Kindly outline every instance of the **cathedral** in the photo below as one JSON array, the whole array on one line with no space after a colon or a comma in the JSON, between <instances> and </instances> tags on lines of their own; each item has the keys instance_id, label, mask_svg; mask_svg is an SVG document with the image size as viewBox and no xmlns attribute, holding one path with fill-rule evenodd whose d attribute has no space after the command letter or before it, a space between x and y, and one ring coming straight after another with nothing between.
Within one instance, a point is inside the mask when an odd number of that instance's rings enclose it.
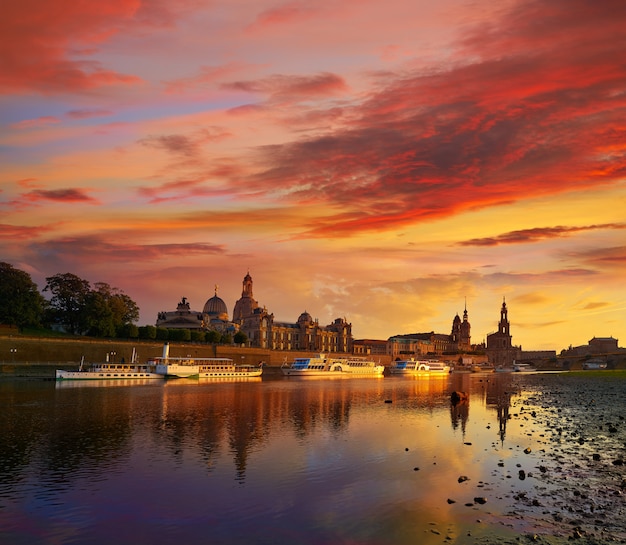
<instances>
[{"instance_id":1,"label":"cathedral","mask_svg":"<svg viewBox=\"0 0 626 545\"><path fill-rule=\"evenodd\" d=\"M344 319L338 318L330 325L322 326L306 311L301 314L295 323L281 322L275 320L273 313L269 313L265 307L261 308L253 296L253 283L252 278L248 272L244 278L241 298L235 303L233 314L233 320L248 338L250 346L278 350L298 350L320 352L352 352L352 340L351 324Z\"/></svg>"},{"instance_id":2,"label":"cathedral","mask_svg":"<svg viewBox=\"0 0 626 545\"><path fill-rule=\"evenodd\" d=\"M232 320L229 320L226 303L217 295L217 285L213 297L207 300L201 312L191 310L187 299L183 297L176 311L158 313L156 327L209 330L233 334L240 330L247 336L249 346L268 349L283 350L297 350L317 352L336 352L351 353L353 340L352 335L352 325L343 318L337 318L330 325L322 326L305 311L300 315L295 323L280 322L254 299L252 278L248 272L243 280L242 296L235 303Z\"/></svg>"}]
</instances>

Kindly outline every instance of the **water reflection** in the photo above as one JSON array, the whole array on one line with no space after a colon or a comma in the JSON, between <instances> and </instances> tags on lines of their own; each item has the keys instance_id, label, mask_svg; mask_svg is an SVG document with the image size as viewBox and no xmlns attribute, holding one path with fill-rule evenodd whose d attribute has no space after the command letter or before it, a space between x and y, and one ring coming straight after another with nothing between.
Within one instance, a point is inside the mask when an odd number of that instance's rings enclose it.
<instances>
[{"instance_id":1,"label":"water reflection","mask_svg":"<svg viewBox=\"0 0 626 545\"><path fill-rule=\"evenodd\" d=\"M469 473L476 484L489 474L469 453L467 439L482 447L493 442L493 433L484 425L493 413L498 419L498 439L504 443L509 407L515 392L510 377L478 377L467 374L435 377L339 380L259 380L233 381L197 380L149 381L145 384L59 383L0 383L0 525L15 544L27 534L26 528L32 524L45 528L63 509L63 532L41 542L135 543L140 532L143 541L158 544L180 538L189 543L204 543L210 534L216 543L275 542L279 534L295 543L358 541L365 543L383 540L382 529L397 536L396 543L424 542L423 526L429 518L447 523L451 533L459 515L445 500L464 491L457 484L457 475ZM450 405L451 391L466 391L470 396L465 404ZM112 535L112 525L123 523L124 535Z\"/></svg>"}]
</instances>

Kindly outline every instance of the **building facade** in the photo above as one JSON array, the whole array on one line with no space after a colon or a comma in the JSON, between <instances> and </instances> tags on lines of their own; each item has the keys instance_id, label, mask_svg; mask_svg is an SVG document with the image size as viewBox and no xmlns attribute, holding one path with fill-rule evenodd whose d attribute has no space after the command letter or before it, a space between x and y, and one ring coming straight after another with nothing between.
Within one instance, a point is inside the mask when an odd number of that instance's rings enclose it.
<instances>
[{"instance_id":1,"label":"building facade","mask_svg":"<svg viewBox=\"0 0 626 545\"><path fill-rule=\"evenodd\" d=\"M510 323L508 319L508 311L505 300L503 300L500 315L500 319L498 327L498 331L487 335L486 354L490 363L498 367L511 367L520 357L521 351L521 347L513 346L510 331Z\"/></svg>"},{"instance_id":2,"label":"building facade","mask_svg":"<svg viewBox=\"0 0 626 545\"><path fill-rule=\"evenodd\" d=\"M387 354L393 359L407 357L420 357L431 355L453 354L471 351L471 327L468 317L467 309L465 307L462 320L457 313L453 320L450 335L432 332L426 333L417 333L393 336L387 340Z\"/></svg>"},{"instance_id":3,"label":"building facade","mask_svg":"<svg viewBox=\"0 0 626 545\"><path fill-rule=\"evenodd\" d=\"M253 296L253 280L248 272L243 280L242 296L235 304L233 315L233 320L248 338L249 345L253 347L281 350L299 350L317 352L352 352L352 325L343 318L337 318L330 325L322 326L305 311L300 315L295 323L277 321L272 313L268 312L266 308L260 306Z\"/></svg>"}]
</instances>

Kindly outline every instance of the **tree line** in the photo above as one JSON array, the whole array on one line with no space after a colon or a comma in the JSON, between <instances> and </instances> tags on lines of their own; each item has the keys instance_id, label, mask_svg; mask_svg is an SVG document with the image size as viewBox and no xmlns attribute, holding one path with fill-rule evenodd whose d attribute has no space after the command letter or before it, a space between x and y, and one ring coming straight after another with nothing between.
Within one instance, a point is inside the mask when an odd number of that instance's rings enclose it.
<instances>
[{"instance_id":1,"label":"tree line","mask_svg":"<svg viewBox=\"0 0 626 545\"><path fill-rule=\"evenodd\" d=\"M233 342L243 344L248 340L244 333L238 332L233 336L215 331L196 331L159 328L150 325L139 327L135 324L139 319L139 306L122 291L103 282L97 282L93 284L71 273L60 273L46 278L46 284L41 293L28 272L15 268L10 263L0 262L0 324L16 326L21 330L25 328L38 328L51 329L56 326L73 335L85 335L97 337L111 337L204 342L229 344Z\"/></svg>"}]
</instances>

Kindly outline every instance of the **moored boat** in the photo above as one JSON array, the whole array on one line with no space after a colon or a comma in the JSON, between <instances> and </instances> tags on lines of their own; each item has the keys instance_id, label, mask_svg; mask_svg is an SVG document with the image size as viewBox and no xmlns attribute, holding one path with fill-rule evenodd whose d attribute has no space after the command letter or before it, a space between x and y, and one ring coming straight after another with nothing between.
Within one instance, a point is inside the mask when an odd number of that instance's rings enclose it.
<instances>
[{"instance_id":1,"label":"moored boat","mask_svg":"<svg viewBox=\"0 0 626 545\"><path fill-rule=\"evenodd\" d=\"M151 361L155 366L157 373L164 377L177 378L235 378L258 377L262 375L263 369L262 365L236 364L229 358L195 358L190 356L184 357L169 357L169 345L167 342L163 348L163 353L161 357L153 358Z\"/></svg>"},{"instance_id":2,"label":"moored boat","mask_svg":"<svg viewBox=\"0 0 626 545\"><path fill-rule=\"evenodd\" d=\"M283 375L290 376L311 377L315 376L319 377L323 376L332 377L379 377L383 375L384 370L384 366L373 361L364 358L350 357L328 357L324 354L310 357L297 358L290 364L286 364L281 367Z\"/></svg>"},{"instance_id":3,"label":"moored boat","mask_svg":"<svg viewBox=\"0 0 626 545\"><path fill-rule=\"evenodd\" d=\"M607 363L601 360L589 360L585 362L584 361L583 366L582 366L584 370L597 370L606 369L607 367Z\"/></svg>"},{"instance_id":4,"label":"moored boat","mask_svg":"<svg viewBox=\"0 0 626 545\"><path fill-rule=\"evenodd\" d=\"M390 373L393 375L407 376L422 375L449 374L451 370L450 366L440 361L422 360L418 360L412 358L405 360L397 360L393 362L390 367Z\"/></svg>"},{"instance_id":5,"label":"moored boat","mask_svg":"<svg viewBox=\"0 0 626 545\"><path fill-rule=\"evenodd\" d=\"M532 373L537 372L537 369L530 364L526 363L518 363L513 365L513 371L515 372L528 373Z\"/></svg>"},{"instance_id":6,"label":"moored boat","mask_svg":"<svg viewBox=\"0 0 626 545\"><path fill-rule=\"evenodd\" d=\"M120 362L111 362L107 361L93 364L86 368L84 364L84 358L82 359L78 370L74 371L64 370L57 369L55 373L56 380L111 380L134 379L162 379L163 375L157 373L156 366L150 362L142 364L136 362L136 353L133 348L133 355L130 363Z\"/></svg>"}]
</instances>

